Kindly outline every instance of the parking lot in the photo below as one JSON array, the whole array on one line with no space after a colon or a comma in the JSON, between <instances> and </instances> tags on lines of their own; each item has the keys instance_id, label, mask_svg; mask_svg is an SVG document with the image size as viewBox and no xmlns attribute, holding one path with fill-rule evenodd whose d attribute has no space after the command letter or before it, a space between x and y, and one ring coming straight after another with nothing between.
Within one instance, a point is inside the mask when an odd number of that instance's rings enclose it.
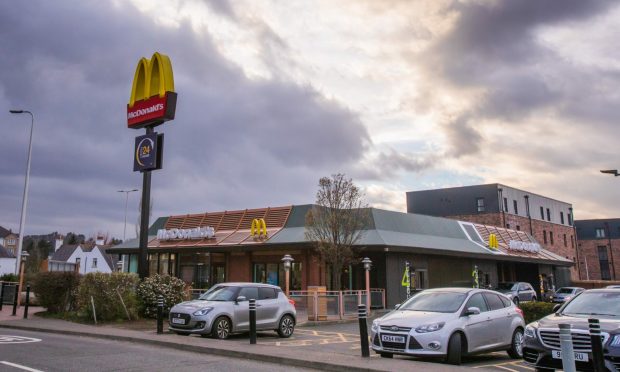
<instances>
[{"instance_id":1,"label":"parking lot","mask_svg":"<svg viewBox=\"0 0 620 372\"><path fill-rule=\"evenodd\" d=\"M287 339L279 338L275 332L259 332L257 336L257 343L264 345L272 345L278 347L291 348L292 352L302 352L306 350L318 351L326 353L353 354L361 355L361 351L358 322L354 322L303 327L297 327L293 336ZM518 372L533 371L534 369L528 366L521 360L516 360L509 358L506 352L494 352L490 353L463 358L463 365L474 369ZM249 343L248 334L241 335L234 335L228 340L222 342ZM430 363L440 363L440 361L431 359L424 359L402 356L395 356L395 358L429 362ZM380 358L380 356L371 351L371 358ZM390 359L385 359L386 363L390 363Z\"/></svg>"}]
</instances>

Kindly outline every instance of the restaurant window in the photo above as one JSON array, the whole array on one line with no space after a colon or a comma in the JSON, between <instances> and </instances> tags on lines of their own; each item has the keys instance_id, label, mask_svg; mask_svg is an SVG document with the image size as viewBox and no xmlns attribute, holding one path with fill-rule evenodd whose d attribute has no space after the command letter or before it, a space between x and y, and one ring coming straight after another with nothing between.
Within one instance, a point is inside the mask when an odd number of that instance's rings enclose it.
<instances>
[{"instance_id":1,"label":"restaurant window","mask_svg":"<svg viewBox=\"0 0 620 372\"><path fill-rule=\"evenodd\" d=\"M253 268L253 282L260 283L265 283L279 286L284 289L285 285L285 271L282 263L254 263ZM289 274L289 290L302 290L302 263L296 262L292 262Z\"/></svg>"},{"instance_id":2,"label":"restaurant window","mask_svg":"<svg viewBox=\"0 0 620 372\"><path fill-rule=\"evenodd\" d=\"M540 213L542 221L543 220L545 219L544 214L544 209L541 205L540 209Z\"/></svg>"},{"instance_id":3,"label":"restaurant window","mask_svg":"<svg viewBox=\"0 0 620 372\"><path fill-rule=\"evenodd\" d=\"M604 280L611 280L609 265L607 250L607 246L598 246L598 252L599 260L601 275L601 279Z\"/></svg>"},{"instance_id":4,"label":"restaurant window","mask_svg":"<svg viewBox=\"0 0 620 372\"><path fill-rule=\"evenodd\" d=\"M602 228L597 228L595 231L596 238L605 238L605 230Z\"/></svg>"},{"instance_id":5,"label":"restaurant window","mask_svg":"<svg viewBox=\"0 0 620 372\"><path fill-rule=\"evenodd\" d=\"M517 200L513 200L514 214L518 215L518 205Z\"/></svg>"},{"instance_id":6,"label":"restaurant window","mask_svg":"<svg viewBox=\"0 0 620 372\"><path fill-rule=\"evenodd\" d=\"M508 202L507 198L504 197L503 199L504 207L504 212L508 212Z\"/></svg>"},{"instance_id":7,"label":"restaurant window","mask_svg":"<svg viewBox=\"0 0 620 372\"><path fill-rule=\"evenodd\" d=\"M484 198L478 198L476 199L477 211L478 213L485 212L485 207Z\"/></svg>"}]
</instances>

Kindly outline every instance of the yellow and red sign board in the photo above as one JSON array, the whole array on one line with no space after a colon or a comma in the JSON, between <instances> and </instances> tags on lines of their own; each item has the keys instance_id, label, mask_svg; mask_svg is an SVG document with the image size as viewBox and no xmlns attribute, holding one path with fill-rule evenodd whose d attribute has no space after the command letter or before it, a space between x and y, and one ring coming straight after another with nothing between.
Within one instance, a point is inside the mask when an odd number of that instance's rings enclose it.
<instances>
[{"instance_id":1,"label":"yellow and red sign board","mask_svg":"<svg viewBox=\"0 0 620 372\"><path fill-rule=\"evenodd\" d=\"M174 119L177 95L174 91L174 80L171 62L168 56L155 52L151 59L141 58L137 66L134 77L132 86L131 95L127 107L127 119L128 127L137 129L149 126L155 126L161 124L166 121Z\"/></svg>"}]
</instances>

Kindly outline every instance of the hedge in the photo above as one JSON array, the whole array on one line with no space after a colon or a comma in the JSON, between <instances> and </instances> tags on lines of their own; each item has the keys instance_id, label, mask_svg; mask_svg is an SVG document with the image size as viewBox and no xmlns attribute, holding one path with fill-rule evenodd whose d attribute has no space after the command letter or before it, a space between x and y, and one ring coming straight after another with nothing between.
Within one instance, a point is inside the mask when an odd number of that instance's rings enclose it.
<instances>
[{"instance_id":1,"label":"hedge","mask_svg":"<svg viewBox=\"0 0 620 372\"><path fill-rule=\"evenodd\" d=\"M556 304L547 302L521 302L518 307L523 310L524 314L525 322L527 324L534 321L538 320L552 313L553 313L553 309Z\"/></svg>"},{"instance_id":2,"label":"hedge","mask_svg":"<svg viewBox=\"0 0 620 372\"><path fill-rule=\"evenodd\" d=\"M48 312L57 313L71 311L76 308L75 293L80 281L80 276L73 272L41 272L35 276L32 287L33 291L36 295L39 305L47 308Z\"/></svg>"},{"instance_id":3,"label":"hedge","mask_svg":"<svg viewBox=\"0 0 620 372\"><path fill-rule=\"evenodd\" d=\"M142 305L143 316L155 318L157 314L157 302L159 294L163 296L164 304L164 314L168 314L172 306L186 300L185 284L183 280L172 276L156 274L150 277L145 278L142 283L138 286L137 293Z\"/></svg>"},{"instance_id":4,"label":"hedge","mask_svg":"<svg viewBox=\"0 0 620 372\"><path fill-rule=\"evenodd\" d=\"M98 321L127 320L127 311L132 320L139 317L139 302L136 295L136 289L139 279L136 274L119 272L109 273L97 273L86 274L83 278L78 290L78 312L80 316L93 320L93 307L92 302L94 302L95 314Z\"/></svg>"}]
</instances>

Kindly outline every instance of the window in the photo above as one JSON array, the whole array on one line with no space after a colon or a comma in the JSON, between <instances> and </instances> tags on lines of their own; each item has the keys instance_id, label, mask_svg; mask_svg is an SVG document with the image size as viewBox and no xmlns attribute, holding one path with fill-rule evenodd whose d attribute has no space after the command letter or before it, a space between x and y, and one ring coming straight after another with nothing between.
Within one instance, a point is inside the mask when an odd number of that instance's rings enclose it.
<instances>
[{"instance_id":1,"label":"window","mask_svg":"<svg viewBox=\"0 0 620 372\"><path fill-rule=\"evenodd\" d=\"M92 261L91 267L93 268L97 268L97 258L93 258Z\"/></svg>"},{"instance_id":2,"label":"window","mask_svg":"<svg viewBox=\"0 0 620 372\"><path fill-rule=\"evenodd\" d=\"M544 209L541 205L540 209L540 213L542 221L543 220L545 219L544 214Z\"/></svg>"},{"instance_id":3,"label":"window","mask_svg":"<svg viewBox=\"0 0 620 372\"><path fill-rule=\"evenodd\" d=\"M261 300L275 299L277 298L277 294L274 288L262 288L262 287L258 289L258 299Z\"/></svg>"},{"instance_id":4,"label":"window","mask_svg":"<svg viewBox=\"0 0 620 372\"><path fill-rule=\"evenodd\" d=\"M237 297L239 297L243 296L247 299L258 299L258 288L256 287L243 287L240 291Z\"/></svg>"},{"instance_id":5,"label":"window","mask_svg":"<svg viewBox=\"0 0 620 372\"><path fill-rule=\"evenodd\" d=\"M509 229L510 229L510 224L506 224L506 228Z\"/></svg>"},{"instance_id":6,"label":"window","mask_svg":"<svg viewBox=\"0 0 620 372\"><path fill-rule=\"evenodd\" d=\"M544 244L547 244L547 231L545 230L543 230L543 240Z\"/></svg>"},{"instance_id":7,"label":"window","mask_svg":"<svg viewBox=\"0 0 620 372\"><path fill-rule=\"evenodd\" d=\"M564 213L562 212L560 212L560 220L561 224L564 224Z\"/></svg>"},{"instance_id":8,"label":"window","mask_svg":"<svg viewBox=\"0 0 620 372\"><path fill-rule=\"evenodd\" d=\"M501 309L505 307L499 296L495 294L489 293L483 293L484 297L486 300L491 311Z\"/></svg>"},{"instance_id":9,"label":"window","mask_svg":"<svg viewBox=\"0 0 620 372\"><path fill-rule=\"evenodd\" d=\"M514 213L518 215L518 207L517 200L513 200Z\"/></svg>"},{"instance_id":10,"label":"window","mask_svg":"<svg viewBox=\"0 0 620 372\"><path fill-rule=\"evenodd\" d=\"M566 234L563 234L563 238L564 246L567 247L567 238Z\"/></svg>"},{"instance_id":11,"label":"window","mask_svg":"<svg viewBox=\"0 0 620 372\"><path fill-rule=\"evenodd\" d=\"M604 280L611 280L607 250L607 246L598 246L598 251L599 261L601 273L601 279Z\"/></svg>"},{"instance_id":12,"label":"window","mask_svg":"<svg viewBox=\"0 0 620 372\"><path fill-rule=\"evenodd\" d=\"M567 215L568 222L569 223L567 224L572 226L572 215L570 211Z\"/></svg>"},{"instance_id":13,"label":"window","mask_svg":"<svg viewBox=\"0 0 620 372\"><path fill-rule=\"evenodd\" d=\"M520 231L520 225L516 225L516 230L519 231Z\"/></svg>"},{"instance_id":14,"label":"window","mask_svg":"<svg viewBox=\"0 0 620 372\"><path fill-rule=\"evenodd\" d=\"M552 245L554 244L554 240L553 233L552 231L547 232L549 233L549 244Z\"/></svg>"},{"instance_id":15,"label":"window","mask_svg":"<svg viewBox=\"0 0 620 372\"><path fill-rule=\"evenodd\" d=\"M499 297L502 302L505 308L511 306L512 302L507 298L503 296L499 296Z\"/></svg>"},{"instance_id":16,"label":"window","mask_svg":"<svg viewBox=\"0 0 620 372\"><path fill-rule=\"evenodd\" d=\"M485 207L484 198L478 198L476 199L477 211L478 213L485 212Z\"/></svg>"},{"instance_id":17,"label":"window","mask_svg":"<svg viewBox=\"0 0 620 372\"><path fill-rule=\"evenodd\" d=\"M546 209L547 215L547 220L550 221L551 221L551 213L549 208Z\"/></svg>"},{"instance_id":18,"label":"window","mask_svg":"<svg viewBox=\"0 0 620 372\"><path fill-rule=\"evenodd\" d=\"M571 240L571 248L574 248L574 239L573 235L570 236Z\"/></svg>"},{"instance_id":19,"label":"window","mask_svg":"<svg viewBox=\"0 0 620 372\"><path fill-rule=\"evenodd\" d=\"M504 212L508 212L508 201L506 197L503 198L504 206Z\"/></svg>"},{"instance_id":20,"label":"window","mask_svg":"<svg viewBox=\"0 0 620 372\"><path fill-rule=\"evenodd\" d=\"M480 309L480 312L485 312L489 310L485 301L481 293L475 293L469 300L466 305L465 309L467 309L471 307L476 307Z\"/></svg>"},{"instance_id":21,"label":"window","mask_svg":"<svg viewBox=\"0 0 620 372\"><path fill-rule=\"evenodd\" d=\"M7 239L7 245L15 245L16 241L15 239Z\"/></svg>"},{"instance_id":22,"label":"window","mask_svg":"<svg viewBox=\"0 0 620 372\"><path fill-rule=\"evenodd\" d=\"M595 231L596 238L604 238L605 236L605 230L602 228L597 228Z\"/></svg>"}]
</instances>

